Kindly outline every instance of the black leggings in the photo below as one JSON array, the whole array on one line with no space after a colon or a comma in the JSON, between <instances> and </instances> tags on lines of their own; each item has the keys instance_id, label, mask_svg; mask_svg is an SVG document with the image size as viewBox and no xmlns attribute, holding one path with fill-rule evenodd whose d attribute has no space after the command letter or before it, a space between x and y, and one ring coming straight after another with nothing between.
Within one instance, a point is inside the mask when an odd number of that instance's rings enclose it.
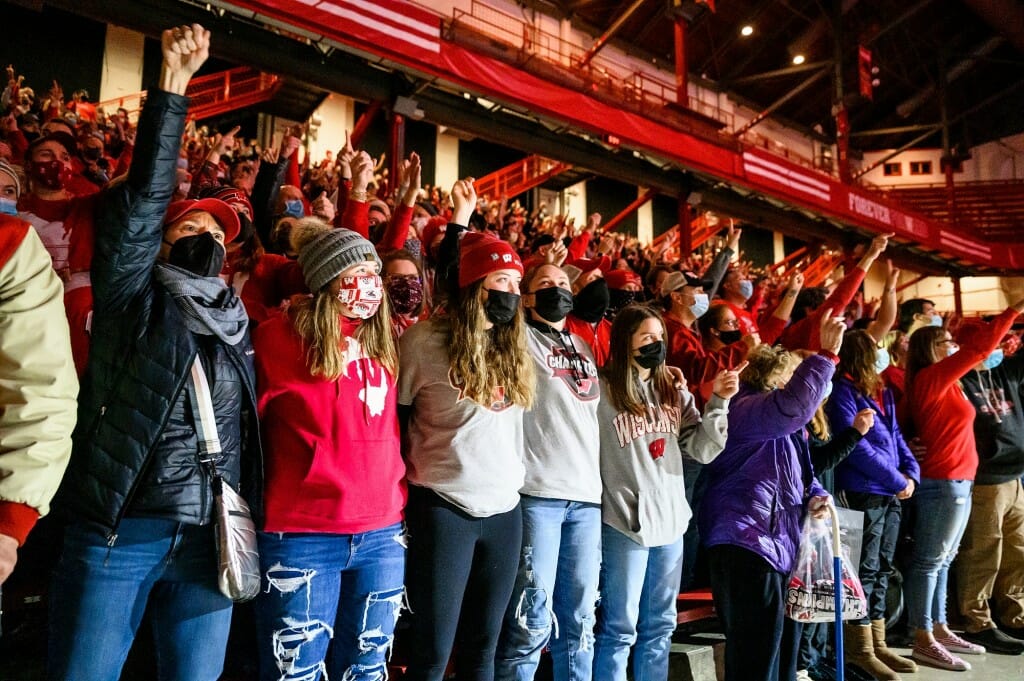
<instances>
[{"instance_id":1,"label":"black leggings","mask_svg":"<svg viewBox=\"0 0 1024 681\"><path fill-rule=\"evenodd\" d=\"M522 538L522 518L519 504L508 512L485 518L472 517L428 489L410 485L406 517L410 541L407 572L407 585L412 614L411 636L413 645L407 677L413 681L441 681L458 632L455 666L458 680L492 681L494 677L494 657L504 615L514 587Z\"/></svg>"}]
</instances>

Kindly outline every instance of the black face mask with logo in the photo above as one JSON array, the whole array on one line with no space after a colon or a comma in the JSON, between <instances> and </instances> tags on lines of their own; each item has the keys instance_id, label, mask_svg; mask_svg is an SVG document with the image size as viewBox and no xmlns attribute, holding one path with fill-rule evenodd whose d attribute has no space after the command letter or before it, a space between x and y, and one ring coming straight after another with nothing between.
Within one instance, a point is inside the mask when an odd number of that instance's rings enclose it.
<instances>
[{"instance_id":1,"label":"black face mask with logo","mask_svg":"<svg viewBox=\"0 0 1024 681\"><path fill-rule=\"evenodd\" d=\"M168 263L203 277L214 277L219 275L223 267L226 254L225 248L216 240L211 232L204 232L197 235L192 235L179 238L172 244L168 259Z\"/></svg>"},{"instance_id":2,"label":"black face mask with logo","mask_svg":"<svg viewBox=\"0 0 1024 681\"><path fill-rule=\"evenodd\" d=\"M587 285L574 297L572 311L575 316L588 323L595 323L601 320L609 306L610 298L610 292L606 282L603 278L599 278Z\"/></svg>"}]
</instances>

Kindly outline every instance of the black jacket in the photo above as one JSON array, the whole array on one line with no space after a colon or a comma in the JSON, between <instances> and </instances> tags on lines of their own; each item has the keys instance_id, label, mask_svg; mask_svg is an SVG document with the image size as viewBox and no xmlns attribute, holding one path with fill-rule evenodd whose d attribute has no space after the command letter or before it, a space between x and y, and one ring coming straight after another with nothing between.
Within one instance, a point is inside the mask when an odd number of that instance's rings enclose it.
<instances>
[{"instance_id":1,"label":"black jacket","mask_svg":"<svg viewBox=\"0 0 1024 681\"><path fill-rule=\"evenodd\" d=\"M236 460L224 462L229 481L236 484L241 474L242 495L253 505L262 499L262 462L256 421L253 352L248 334L233 348L206 336L199 341L186 327L174 299L152 276L162 240L162 222L175 185L176 163L188 105L188 98L152 89L149 93L139 121L135 154L126 181L109 189L97 206L92 283L95 298L89 364L83 378L71 461L56 503L76 520L92 521L106 527L113 542L121 518L134 511L133 501L139 501L138 512L195 524L209 523L212 498L209 480L198 464L189 434L173 433L167 426L193 423L185 386L193 360L202 344L204 365L210 367L215 403L242 405L233 410L243 418L235 424L223 424L228 456ZM235 380L216 382L217 373Z\"/></svg>"},{"instance_id":2,"label":"black jacket","mask_svg":"<svg viewBox=\"0 0 1024 681\"><path fill-rule=\"evenodd\" d=\"M993 370L972 370L962 378L964 392L976 410L974 429L979 462L975 483L981 485L1001 484L1021 477L1024 473L1024 354L1019 353L1007 358Z\"/></svg>"}]
</instances>

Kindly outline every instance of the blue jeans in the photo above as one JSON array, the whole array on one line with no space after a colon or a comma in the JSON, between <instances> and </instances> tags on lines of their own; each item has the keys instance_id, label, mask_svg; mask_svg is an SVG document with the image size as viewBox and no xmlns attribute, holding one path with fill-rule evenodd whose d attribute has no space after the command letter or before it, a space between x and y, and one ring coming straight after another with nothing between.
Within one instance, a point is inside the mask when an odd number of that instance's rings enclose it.
<instances>
[{"instance_id":1,"label":"blue jeans","mask_svg":"<svg viewBox=\"0 0 1024 681\"><path fill-rule=\"evenodd\" d=\"M683 539L658 547L644 547L607 525L602 525L602 559L600 582L601 599L598 610L593 678L603 681L625 681L630 648L635 644L633 667L633 681L663 681L667 679L671 638L677 624L676 605L682 567Z\"/></svg>"},{"instance_id":2,"label":"blue jeans","mask_svg":"<svg viewBox=\"0 0 1024 681\"><path fill-rule=\"evenodd\" d=\"M601 510L599 505L570 501L524 496L521 502L523 521L522 553L515 585L500 638L496 663L496 680L501 681L532 681L544 646L550 643L555 681L590 681L593 662L593 631L601 555ZM557 635L552 639L553 620Z\"/></svg>"},{"instance_id":3,"label":"blue jeans","mask_svg":"<svg viewBox=\"0 0 1024 681\"><path fill-rule=\"evenodd\" d=\"M125 517L118 528L118 538L113 548L107 545L106 531L92 523L75 523L66 529L62 556L56 570L50 606L49 678L64 681L117 681L147 607L155 637L157 678L163 681L215 681L222 671L231 620L232 602L221 594L217 585L217 564L212 525L196 526L167 520Z\"/></svg>"},{"instance_id":4,"label":"blue jeans","mask_svg":"<svg viewBox=\"0 0 1024 681\"><path fill-rule=\"evenodd\" d=\"M917 510L914 535L915 542L912 560L906 576L905 591L908 613L908 623L913 628L931 631L934 623L946 624L947 581L949 568L955 557L970 515L972 480L941 480L923 478L915 493L914 498Z\"/></svg>"},{"instance_id":5,"label":"blue jeans","mask_svg":"<svg viewBox=\"0 0 1024 681\"><path fill-rule=\"evenodd\" d=\"M386 679L386 664L392 645L395 626L404 603L405 536L401 523L359 534L345 535L314 533L258 533L263 589L255 602L261 679L268 681L299 679L313 681L325 673L331 679L367 681Z\"/></svg>"}]
</instances>

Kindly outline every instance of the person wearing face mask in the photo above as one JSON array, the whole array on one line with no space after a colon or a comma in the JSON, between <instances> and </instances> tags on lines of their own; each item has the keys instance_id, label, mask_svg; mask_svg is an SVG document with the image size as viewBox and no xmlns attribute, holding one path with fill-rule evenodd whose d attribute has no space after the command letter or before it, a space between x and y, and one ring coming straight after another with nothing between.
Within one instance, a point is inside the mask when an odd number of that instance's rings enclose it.
<instances>
[{"instance_id":1,"label":"person wearing face mask","mask_svg":"<svg viewBox=\"0 0 1024 681\"><path fill-rule=\"evenodd\" d=\"M604 277L609 290L609 302L605 315L611 321L617 312L630 304L643 301L643 287L641 277L631 269L616 268L609 271L604 271Z\"/></svg>"},{"instance_id":2,"label":"person wearing face mask","mask_svg":"<svg viewBox=\"0 0 1024 681\"><path fill-rule=\"evenodd\" d=\"M945 669L967 670L971 665L954 653L977 654L985 651L984 646L967 641L951 632L946 623L946 586L949 568L956 555L970 512L972 487L978 468L978 455L973 427L976 412L961 388L962 378L992 353L1024 307L1023 299L965 338L962 347L956 344L947 330L937 326L920 327L911 335L908 349L906 387L901 413L904 432L913 431L926 449L920 460L921 480L915 495L919 507L929 511L917 514L914 530L915 545L904 588L909 625L914 632L913 659Z\"/></svg>"},{"instance_id":3,"label":"person wearing face mask","mask_svg":"<svg viewBox=\"0 0 1024 681\"><path fill-rule=\"evenodd\" d=\"M931 326L936 327L943 327L943 319L936 309L933 301L921 298L915 298L902 302L899 307L899 329L909 336L918 329Z\"/></svg>"},{"instance_id":4,"label":"person wearing face mask","mask_svg":"<svg viewBox=\"0 0 1024 681\"><path fill-rule=\"evenodd\" d=\"M202 196L214 198L226 202L236 213L241 226L238 238L227 244L227 257L220 275L242 300L252 324L262 323L274 315L279 307L292 296L306 290L301 268L294 260L282 255L266 253L256 232L253 219L254 207L245 193L234 187L210 188L202 192Z\"/></svg>"},{"instance_id":5,"label":"person wearing face mask","mask_svg":"<svg viewBox=\"0 0 1024 681\"><path fill-rule=\"evenodd\" d=\"M21 192L22 184L20 175L14 167L4 160L0 158L0 214L14 216L18 216L18 202Z\"/></svg>"},{"instance_id":6,"label":"person wearing face mask","mask_svg":"<svg viewBox=\"0 0 1024 681\"><path fill-rule=\"evenodd\" d=\"M707 313L709 308L708 296L704 292L704 287L712 285L691 272L672 272L665 280L662 287L662 305L666 308L665 319L667 331L668 363L681 369L699 397L710 394L710 386L720 371L733 368L742 362L751 348L756 346L759 342L756 336L743 336L715 351L707 351L696 328L697 321Z\"/></svg>"},{"instance_id":7,"label":"person wearing face mask","mask_svg":"<svg viewBox=\"0 0 1024 681\"><path fill-rule=\"evenodd\" d=\"M974 430L979 462L972 495L971 510L955 568L960 611L966 619L964 638L991 652L1016 655L1024 653L1024 596L1020 587L1024 584L1024 497L1021 480L1024 470L1024 356L1018 353L1006 358L1001 347L997 347L961 379L965 394L975 409ZM984 330L984 325L966 321L958 330L957 339L961 346L975 345L972 336ZM995 613L990 606L990 600L995 602Z\"/></svg>"},{"instance_id":8,"label":"person wearing face mask","mask_svg":"<svg viewBox=\"0 0 1024 681\"><path fill-rule=\"evenodd\" d=\"M94 189L85 195L77 195L70 189L74 175L71 163L75 142L70 135L57 131L38 138L29 146L26 167L31 189L21 194L18 203L18 215L33 225L51 256L53 267L65 284L65 309L69 324L76 367L80 375L84 371L88 358L90 338L90 321L93 307L90 271L93 252L93 230L98 194Z\"/></svg>"},{"instance_id":9,"label":"person wearing face mask","mask_svg":"<svg viewBox=\"0 0 1024 681\"><path fill-rule=\"evenodd\" d=\"M602 395L598 409L602 495L600 594L594 656L594 679L626 681L629 657L633 647L633 678L637 681L667 681L671 637L676 625L676 603L682 567L683 537L692 513L684 493L683 453L705 464L714 460L726 444L729 401L738 389L738 373L722 371L715 379L714 393L702 415L686 387L678 388L666 365L665 326L659 314L651 307L635 304L622 309L613 323L610 359L602 371Z\"/></svg>"},{"instance_id":10,"label":"person wearing face mask","mask_svg":"<svg viewBox=\"0 0 1024 681\"><path fill-rule=\"evenodd\" d=\"M554 679L558 681L587 681L592 674L594 610L598 595L601 525L601 488L597 410L600 391L596 364L586 342L566 329L566 318L574 305L568 275L550 261L527 271L522 282L523 300L529 319L529 346L537 378L535 407L524 415L525 483L522 489L523 541L515 587L506 613L496 661L497 681L532 681L545 645L551 649ZM557 636L552 634L557 621Z\"/></svg>"},{"instance_id":11,"label":"person wearing face mask","mask_svg":"<svg viewBox=\"0 0 1024 681\"><path fill-rule=\"evenodd\" d=\"M520 491L524 483L523 413L534 403L536 369L528 347L528 332L520 307L519 285L523 271L521 261L509 244L485 233L469 232L459 242L457 267L449 272L457 288L451 295L446 314L412 326L400 339L399 413L408 468L409 502L407 517L410 539L408 594L412 615L411 650L406 678L416 681L441 681L458 633L455 667L459 678L492 681L495 673L495 654L502 622L514 587L522 538ZM458 181L452 191L454 215L445 237L453 240L464 230L477 199L470 179Z\"/></svg>"},{"instance_id":12,"label":"person wearing face mask","mask_svg":"<svg viewBox=\"0 0 1024 681\"><path fill-rule=\"evenodd\" d=\"M411 326L429 315L423 280L423 273L418 260L411 252L400 249L384 255L384 286L390 302L392 329L396 340Z\"/></svg>"},{"instance_id":13,"label":"person wearing face mask","mask_svg":"<svg viewBox=\"0 0 1024 681\"><path fill-rule=\"evenodd\" d=\"M354 230L374 242L376 247L383 253L403 248L409 235L409 229L421 188L421 165L419 155L414 152L400 164L397 185L401 191L401 198L393 213L386 203L378 199L371 199L367 189L374 180L374 161L366 151L353 151L351 165L352 181L344 207L335 220L335 226Z\"/></svg>"},{"instance_id":14,"label":"person wearing face mask","mask_svg":"<svg viewBox=\"0 0 1024 681\"><path fill-rule=\"evenodd\" d=\"M591 259L577 259L570 265L564 265L563 269L569 277L572 289L573 299L572 310L566 318L566 328L571 332L583 338L591 349L598 367L602 367L607 360L610 342L611 322L606 315L610 302L610 289L602 273L610 266L610 260L606 255Z\"/></svg>"},{"instance_id":15,"label":"person wearing face mask","mask_svg":"<svg viewBox=\"0 0 1024 681\"><path fill-rule=\"evenodd\" d=\"M391 331L389 305L379 273L381 262L371 243L351 230L335 229L320 220L306 219L293 230L292 240L311 295L297 296L288 309L260 325L254 335L258 384L258 407L266 450L265 514L258 537L263 588L256 601L257 641L261 679L279 679L283 673L300 670L330 678L383 678L398 613L404 602L405 537L402 525L406 490L396 413L398 354ZM282 640L307 635L301 647L282 645ZM295 575L309 575L294 589ZM367 636L373 636L374 646L365 646Z\"/></svg>"},{"instance_id":16,"label":"person wearing face mask","mask_svg":"<svg viewBox=\"0 0 1024 681\"><path fill-rule=\"evenodd\" d=\"M846 623L847 659L881 681L900 679L899 673L913 673L918 669L915 663L892 652L885 643L886 595L889 576L892 572L902 513L901 501L911 497L920 479L920 468L905 442L896 419L895 399L879 374L888 366L888 354L867 331L857 330L845 334L839 354L840 362L834 390L825 408L831 428L838 432L853 425L862 409L870 409L874 411L873 425L845 459L835 467L836 488L845 507L864 512L864 539L858 572L868 603L868 614L859 621Z\"/></svg>"},{"instance_id":17,"label":"person wearing face mask","mask_svg":"<svg viewBox=\"0 0 1024 681\"><path fill-rule=\"evenodd\" d=\"M707 485L698 518L700 533L708 552L712 591L717 612L726 633L725 676L726 681L770 681L795 678L797 637L783 638L784 587L797 556L802 520L806 512L819 519L827 515L828 494L814 477L806 431L826 393L834 373L845 326L827 314L822 317L817 333L824 347L819 353L803 359L780 347L759 346L749 354L738 392L730 402L727 445L724 451L704 469Z\"/></svg>"},{"instance_id":18,"label":"person wearing face mask","mask_svg":"<svg viewBox=\"0 0 1024 681\"><path fill-rule=\"evenodd\" d=\"M754 286L752 281L737 268L730 268L725 275L719 288L718 293L722 300L729 306L739 323L738 327L744 334L761 333L753 314L748 310L747 306L754 294Z\"/></svg>"},{"instance_id":19,"label":"person wearing face mask","mask_svg":"<svg viewBox=\"0 0 1024 681\"><path fill-rule=\"evenodd\" d=\"M162 677L180 679L215 679L222 672L233 602L219 591L213 517L213 481L199 458L205 448L197 431L197 376L204 376L222 449L215 461L219 474L248 501L259 518L262 466L256 417L255 375L245 307L218 276L225 254L224 244L236 238L240 226L234 210L216 198L168 204L174 191L176 164L188 109L187 84L209 54L209 32L196 24L162 32L163 62L159 85L149 89L138 127L139 142L127 180L102 193L97 208L96 252L92 273L96 296L93 343L82 385L71 460L55 504L68 521L52 588L48 669L51 678L117 679L145 613L150 617Z\"/></svg>"}]
</instances>

